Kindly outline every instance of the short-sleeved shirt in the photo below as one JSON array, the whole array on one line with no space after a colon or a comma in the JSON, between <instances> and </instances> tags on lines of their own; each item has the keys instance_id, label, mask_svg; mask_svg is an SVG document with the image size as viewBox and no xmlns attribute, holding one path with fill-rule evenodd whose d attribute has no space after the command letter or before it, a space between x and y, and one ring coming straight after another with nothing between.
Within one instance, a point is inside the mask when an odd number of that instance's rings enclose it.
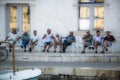
<instances>
[{"instance_id":1,"label":"short-sleeved shirt","mask_svg":"<svg viewBox=\"0 0 120 80\"><path fill-rule=\"evenodd\" d=\"M108 35L110 36L106 36L104 39L104 40L112 42L113 41L115 41L115 39L113 35Z\"/></svg>"},{"instance_id":2,"label":"short-sleeved shirt","mask_svg":"<svg viewBox=\"0 0 120 80\"><path fill-rule=\"evenodd\" d=\"M14 34L11 32L7 35L9 36L8 39L9 40L11 40L16 41L19 36L19 34L18 33Z\"/></svg>"},{"instance_id":3,"label":"short-sleeved shirt","mask_svg":"<svg viewBox=\"0 0 120 80\"><path fill-rule=\"evenodd\" d=\"M76 38L75 40L75 36L68 35L65 39L68 43L69 41L70 43L75 42Z\"/></svg>"},{"instance_id":4,"label":"short-sleeved shirt","mask_svg":"<svg viewBox=\"0 0 120 80\"><path fill-rule=\"evenodd\" d=\"M97 36L97 35L93 37L94 42L98 42L101 43L102 41L102 36Z\"/></svg>"},{"instance_id":5,"label":"short-sleeved shirt","mask_svg":"<svg viewBox=\"0 0 120 80\"><path fill-rule=\"evenodd\" d=\"M30 38L29 34L26 35L22 34L22 40L29 40Z\"/></svg>"},{"instance_id":6,"label":"short-sleeved shirt","mask_svg":"<svg viewBox=\"0 0 120 80\"><path fill-rule=\"evenodd\" d=\"M32 35L31 38L32 41L34 42L39 39L39 36L37 35Z\"/></svg>"},{"instance_id":7,"label":"short-sleeved shirt","mask_svg":"<svg viewBox=\"0 0 120 80\"><path fill-rule=\"evenodd\" d=\"M93 36L91 35L85 35L83 39L86 41L84 42L91 42L92 44Z\"/></svg>"}]
</instances>

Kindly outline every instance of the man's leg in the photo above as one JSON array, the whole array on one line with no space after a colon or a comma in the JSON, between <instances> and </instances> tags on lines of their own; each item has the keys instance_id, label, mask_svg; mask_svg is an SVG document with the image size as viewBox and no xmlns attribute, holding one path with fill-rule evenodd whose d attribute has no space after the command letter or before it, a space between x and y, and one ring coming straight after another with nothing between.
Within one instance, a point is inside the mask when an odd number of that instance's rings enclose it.
<instances>
[{"instance_id":1,"label":"man's leg","mask_svg":"<svg viewBox=\"0 0 120 80\"><path fill-rule=\"evenodd\" d=\"M56 52L57 44L56 40L55 42L54 40L54 52Z\"/></svg>"},{"instance_id":2,"label":"man's leg","mask_svg":"<svg viewBox=\"0 0 120 80\"><path fill-rule=\"evenodd\" d=\"M82 52L80 53L85 53L85 50L87 46L87 44L84 40L83 43L84 47Z\"/></svg>"},{"instance_id":3,"label":"man's leg","mask_svg":"<svg viewBox=\"0 0 120 80\"><path fill-rule=\"evenodd\" d=\"M47 50L48 53L49 51L49 50L53 45L53 43L51 41Z\"/></svg>"},{"instance_id":4,"label":"man's leg","mask_svg":"<svg viewBox=\"0 0 120 80\"><path fill-rule=\"evenodd\" d=\"M47 45L46 41L44 44L44 48L42 52L45 52Z\"/></svg>"},{"instance_id":5,"label":"man's leg","mask_svg":"<svg viewBox=\"0 0 120 80\"><path fill-rule=\"evenodd\" d=\"M65 54L65 50L67 47L67 42L66 39L63 43L63 51Z\"/></svg>"},{"instance_id":6,"label":"man's leg","mask_svg":"<svg viewBox=\"0 0 120 80\"><path fill-rule=\"evenodd\" d=\"M104 51L107 47L107 41L104 41L102 47L103 45L103 51L102 49L101 53L104 53Z\"/></svg>"},{"instance_id":7,"label":"man's leg","mask_svg":"<svg viewBox=\"0 0 120 80\"><path fill-rule=\"evenodd\" d=\"M31 52L33 48L38 44L34 42L32 43L31 44L29 50L29 52Z\"/></svg>"},{"instance_id":8,"label":"man's leg","mask_svg":"<svg viewBox=\"0 0 120 80\"><path fill-rule=\"evenodd\" d=\"M29 48L29 52L33 51L32 50L32 47L33 43L31 43Z\"/></svg>"},{"instance_id":9,"label":"man's leg","mask_svg":"<svg viewBox=\"0 0 120 80\"><path fill-rule=\"evenodd\" d=\"M59 42L60 50L59 52L62 52L62 37Z\"/></svg>"},{"instance_id":10,"label":"man's leg","mask_svg":"<svg viewBox=\"0 0 120 80\"><path fill-rule=\"evenodd\" d=\"M22 43L24 48L24 52L26 52L26 48L27 42L26 40L22 40Z\"/></svg>"},{"instance_id":11,"label":"man's leg","mask_svg":"<svg viewBox=\"0 0 120 80\"><path fill-rule=\"evenodd\" d=\"M10 44L9 46L9 50L11 53L12 44Z\"/></svg>"},{"instance_id":12,"label":"man's leg","mask_svg":"<svg viewBox=\"0 0 120 80\"><path fill-rule=\"evenodd\" d=\"M96 42L94 43L95 53L97 53L97 50L98 42Z\"/></svg>"},{"instance_id":13,"label":"man's leg","mask_svg":"<svg viewBox=\"0 0 120 80\"><path fill-rule=\"evenodd\" d=\"M60 51L58 52L62 52L62 43L59 43Z\"/></svg>"}]
</instances>

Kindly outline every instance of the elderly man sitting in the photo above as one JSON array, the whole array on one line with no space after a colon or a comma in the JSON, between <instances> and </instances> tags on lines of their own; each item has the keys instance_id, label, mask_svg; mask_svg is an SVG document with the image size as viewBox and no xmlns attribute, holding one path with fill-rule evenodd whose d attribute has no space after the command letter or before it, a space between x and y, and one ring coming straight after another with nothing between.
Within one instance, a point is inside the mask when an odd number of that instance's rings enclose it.
<instances>
[{"instance_id":1,"label":"elderly man sitting","mask_svg":"<svg viewBox=\"0 0 120 80\"><path fill-rule=\"evenodd\" d=\"M106 31L106 35L103 41L103 51L102 49L101 53L104 53L105 49L108 50L107 47L112 46L112 43L116 41L116 40L113 35L110 35L110 31Z\"/></svg>"},{"instance_id":2,"label":"elderly man sitting","mask_svg":"<svg viewBox=\"0 0 120 80\"><path fill-rule=\"evenodd\" d=\"M83 40L84 49L83 50L81 53L85 53L85 49L89 46L92 45L93 36L90 34L90 31L87 31L85 36L82 38Z\"/></svg>"},{"instance_id":3,"label":"elderly man sitting","mask_svg":"<svg viewBox=\"0 0 120 80\"><path fill-rule=\"evenodd\" d=\"M22 44L24 48L24 52L26 52L26 47L29 43L30 37L27 31L25 31L22 35Z\"/></svg>"},{"instance_id":4,"label":"elderly man sitting","mask_svg":"<svg viewBox=\"0 0 120 80\"><path fill-rule=\"evenodd\" d=\"M6 41L13 41L14 45L16 42L17 41L21 38L16 29L17 28L13 28L12 30L13 31L9 33L5 40ZM11 43L10 46L10 50L9 50L11 53Z\"/></svg>"},{"instance_id":5,"label":"elderly man sitting","mask_svg":"<svg viewBox=\"0 0 120 80\"><path fill-rule=\"evenodd\" d=\"M31 44L30 42L29 52L32 52L32 49L38 44L39 36L37 35L37 31L35 30L34 29L33 34L31 37Z\"/></svg>"},{"instance_id":6,"label":"elderly man sitting","mask_svg":"<svg viewBox=\"0 0 120 80\"><path fill-rule=\"evenodd\" d=\"M63 52L64 54L67 47L68 46L72 44L74 41L75 43L76 38L75 40L75 35L74 37L72 30L66 38L65 36L65 39L63 43Z\"/></svg>"},{"instance_id":7,"label":"elderly man sitting","mask_svg":"<svg viewBox=\"0 0 120 80\"><path fill-rule=\"evenodd\" d=\"M62 38L57 32L54 38L54 52L56 52L57 45L59 45L60 49L59 53L60 52L61 54L62 50Z\"/></svg>"},{"instance_id":8,"label":"elderly man sitting","mask_svg":"<svg viewBox=\"0 0 120 80\"><path fill-rule=\"evenodd\" d=\"M104 38L100 35L100 31L98 31L100 30L96 31L96 34L93 38L94 43L95 53L97 53L97 47L101 45L102 43L102 39Z\"/></svg>"},{"instance_id":9,"label":"elderly man sitting","mask_svg":"<svg viewBox=\"0 0 120 80\"><path fill-rule=\"evenodd\" d=\"M54 38L53 34L51 33L51 29L47 29L47 34L44 34L43 38L41 39L44 39L44 48L42 52L46 52L45 51L49 52L49 50L53 45L52 41ZM46 51L46 49L47 45L48 47Z\"/></svg>"}]
</instances>

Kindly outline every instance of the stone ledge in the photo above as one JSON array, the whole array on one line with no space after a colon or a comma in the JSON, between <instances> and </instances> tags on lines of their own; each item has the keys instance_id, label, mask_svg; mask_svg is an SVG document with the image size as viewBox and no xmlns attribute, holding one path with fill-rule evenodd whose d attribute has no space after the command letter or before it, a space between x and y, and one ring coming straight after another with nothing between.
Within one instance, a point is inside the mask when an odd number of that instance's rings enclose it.
<instances>
[{"instance_id":1,"label":"stone ledge","mask_svg":"<svg viewBox=\"0 0 120 80\"><path fill-rule=\"evenodd\" d=\"M16 61L45 61L49 62L53 61L58 62L120 62L120 54L107 54L109 53L105 54L88 54L90 53L82 54L68 53L36 53L38 52L34 53L36 52L32 53L24 53L20 52L22 53L17 53L15 54L16 58ZM10 53L7 60L9 61L12 61L12 56Z\"/></svg>"}]
</instances>

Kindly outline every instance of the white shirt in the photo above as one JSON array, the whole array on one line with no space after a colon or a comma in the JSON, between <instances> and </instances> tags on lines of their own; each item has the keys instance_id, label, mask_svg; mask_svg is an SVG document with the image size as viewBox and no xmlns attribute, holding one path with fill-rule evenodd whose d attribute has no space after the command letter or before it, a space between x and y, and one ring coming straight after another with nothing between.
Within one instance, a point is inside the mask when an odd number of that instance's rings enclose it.
<instances>
[{"instance_id":1,"label":"white shirt","mask_svg":"<svg viewBox=\"0 0 120 80\"><path fill-rule=\"evenodd\" d=\"M94 36L93 39L95 42L97 41L101 43L102 41L102 37L100 36Z\"/></svg>"},{"instance_id":2,"label":"white shirt","mask_svg":"<svg viewBox=\"0 0 120 80\"><path fill-rule=\"evenodd\" d=\"M17 34L13 34L11 31L8 35L8 37L9 35L8 40L12 40L16 41L19 36L18 32Z\"/></svg>"},{"instance_id":3,"label":"white shirt","mask_svg":"<svg viewBox=\"0 0 120 80\"><path fill-rule=\"evenodd\" d=\"M45 39L44 37L44 42L52 42L52 34L46 34Z\"/></svg>"},{"instance_id":4,"label":"white shirt","mask_svg":"<svg viewBox=\"0 0 120 80\"><path fill-rule=\"evenodd\" d=\"M37 35L32 35L31 38L31 39L34 43L36 40L39 40L39 36Z\"/></svg>"}]
</instances>

